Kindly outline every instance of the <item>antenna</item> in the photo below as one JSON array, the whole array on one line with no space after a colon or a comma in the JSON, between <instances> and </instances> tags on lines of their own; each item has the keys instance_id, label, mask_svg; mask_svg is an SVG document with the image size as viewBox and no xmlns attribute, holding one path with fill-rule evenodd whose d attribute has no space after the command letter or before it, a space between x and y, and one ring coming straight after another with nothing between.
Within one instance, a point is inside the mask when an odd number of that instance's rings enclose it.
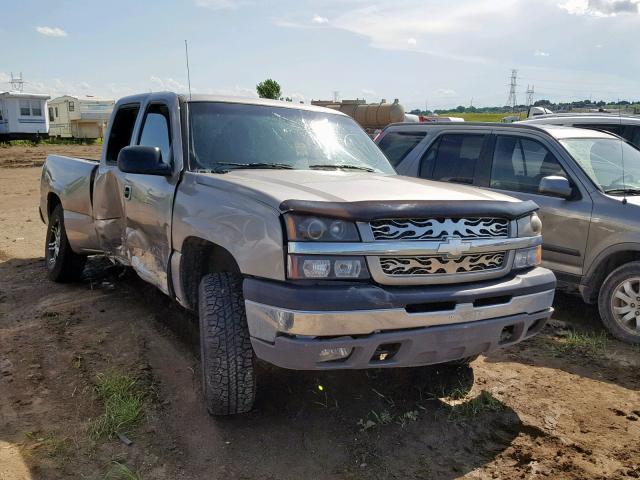
<instances>
[{"instance_id":1,"label":"antenna","mask_svg":"<svg viewBox=\"0 0 640 480\"><path fill-rule=\"evenodd\" d=\"M186 38L185 41L185 48L186 64L188 81L189 99L190 101L191 99L191 93L190 74L189 63L188 48L188 44Z\"/></svg>"},{"instance_id":2,"label":"antenna","mask_svg":"<svg viewBox=\"0 0 640 480\"><path fill-rule=\"evenodd\" d=\"M24 83L22 72L20 72L19 76L14 76L13 72L12 74L11 72L11 79L10 81L11 89L15 91L21 92L23 91Z\"/></svg>"}]
</instances>

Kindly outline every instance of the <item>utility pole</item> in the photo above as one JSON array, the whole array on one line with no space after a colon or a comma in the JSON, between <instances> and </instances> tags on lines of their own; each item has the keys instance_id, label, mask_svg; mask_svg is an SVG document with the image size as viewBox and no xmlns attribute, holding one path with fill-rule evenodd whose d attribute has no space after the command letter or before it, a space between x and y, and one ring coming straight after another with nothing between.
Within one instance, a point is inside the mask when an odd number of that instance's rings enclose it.
<instances>
[{"instance_id":1,"label":"utility pole","mask_svg":"<svg viewBox=\"0 0 640 480\"><path fill-rule=\"evenodd\" d=\"M511 107L514 113L517 105L516 88L517 90L517 70L513 69L511 74L510 81L510 89L508 98L507 105Z\"/></svg>"},{"instance_id":2,"label":"utility pole","mask_svg":"<svg viewBox=\"0 0 640 480\"><path fill-rule=\"evenodd\" d=\"M12 74L11 72L11 78L10 82L11 88L14 91L22 92L23 91L24 83L22 72L20 72L19 76L14 76L13 72Z\"/></svg>"},{"instance_id":3,"label":"utility pole","mask_svg":"<svg viewBox=\"0 0 640 480\"><path fill-rule=\"evenodd\" d=\"M535 92L534 89L534 85L529 86L528 84L527 87L526 93L527 97L527 101L526 103L529 108L533 105L534 101L533 102Z\"/></svg>"},{"instance_id":4,"label":"utility pole","mask_svg":"<svg viewBox=\"0 0 640 480\"><path fill-rule=\"evenodd\" d=\"M339 99L339 91L335 90L334 92L333 90L333 99L334 103L338 103Z\"/></svg>"}]
</instances>

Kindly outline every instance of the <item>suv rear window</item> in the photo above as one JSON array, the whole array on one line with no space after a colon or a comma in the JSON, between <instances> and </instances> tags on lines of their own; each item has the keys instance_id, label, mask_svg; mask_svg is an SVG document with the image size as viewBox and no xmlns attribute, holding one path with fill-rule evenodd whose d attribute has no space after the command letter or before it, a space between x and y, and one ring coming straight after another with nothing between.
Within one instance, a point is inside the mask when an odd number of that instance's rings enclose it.
<instances>
[{"instance_id":1,"label":"suv rear window","mask_svg":"<svg viewBox=\"0 0 640 480\"><path fill-rule=\"evenodd\" d=\"M420 177L436 180L472 184L474 179L476 166L479 160L486 137L484 134L445 134L429 149L423 158L420 171Z\"/></svg>"},{"instance_id":2,"label":"suv rear window","mask_svg":"<svg viewBox=\"0 0 640 480\"><path fill-rule=\"evenodd\" d=\"M400 164L400 163L418 144L426 136L426 132L402 132L392 131L383 136L378 145L389 161L394 167Z\"/></svg>"}]
</instances>

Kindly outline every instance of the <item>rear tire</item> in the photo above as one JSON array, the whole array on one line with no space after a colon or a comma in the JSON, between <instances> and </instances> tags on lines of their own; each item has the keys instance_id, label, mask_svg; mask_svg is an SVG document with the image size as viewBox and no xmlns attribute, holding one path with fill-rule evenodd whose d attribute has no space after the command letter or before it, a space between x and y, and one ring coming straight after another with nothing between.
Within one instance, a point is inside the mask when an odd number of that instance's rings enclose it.
<instances>
[{"instance_id":1,"label":"rear tire","mask_svg":"<svg viewBox=\"0 0 640 480\"><path fill-rule=\"evenodd\" d=\"M605 328L616 338L624 342L640 344L640 261L628 263L617 268L606 278L599 293L598 304L600 315Z\"/></svg>"},{"instance_id":2,"label":"rear tire","mask_svg":"<svg viewBox=\"0 0 640 480\"><path fill-rule=\"evenodd\" d=\"M230 415L248 412L253 408L256 390L255 357L249 336L242 289L242 278L236 274L224 272L204 276L199 287L199 314L203 392L208 411L213 415Z\"/></svg>"},{"instance_id":3,"label":"rear tire","mask_svg":"<svg viewBox=\"0 0 640 480\"><path fill-rule=\"evenodd\" d=\"M49 218L46 237L45 252L45 260L48 277L55 282L63 283L80 279L82 273L86 262L86 256L79 255L72 250L68 240L64 224L64 211L62 205L58 204L54 209Z\"/></svg>"}]
</instances>

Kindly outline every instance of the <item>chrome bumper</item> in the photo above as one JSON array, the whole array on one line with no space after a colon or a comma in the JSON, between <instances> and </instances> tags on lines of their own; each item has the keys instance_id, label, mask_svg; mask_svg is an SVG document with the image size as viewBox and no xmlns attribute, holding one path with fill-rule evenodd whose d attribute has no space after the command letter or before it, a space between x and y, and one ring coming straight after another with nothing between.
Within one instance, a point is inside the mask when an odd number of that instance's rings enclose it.
<instances>
[{"instance_id":1,"label":"chrome bumper","mask_svg":"<svg viewBox=\"0 0 640 480\"><path fill-rule=\"evenodd\" d=\"M245 301L248 324L251 336L272 343L279 334L312 337L319 337L353 335L365 335L392 330L397 330L457 324L505 317L522 314L531 314L548 311L550 315L554 294L554 289L541 292L513 297L502 303L476 306L472 303L458 303L451 309L410 313L404 308L378 309L343 311L303 311L271 306L249 300Z\"/></svg>"}]
</instances>

